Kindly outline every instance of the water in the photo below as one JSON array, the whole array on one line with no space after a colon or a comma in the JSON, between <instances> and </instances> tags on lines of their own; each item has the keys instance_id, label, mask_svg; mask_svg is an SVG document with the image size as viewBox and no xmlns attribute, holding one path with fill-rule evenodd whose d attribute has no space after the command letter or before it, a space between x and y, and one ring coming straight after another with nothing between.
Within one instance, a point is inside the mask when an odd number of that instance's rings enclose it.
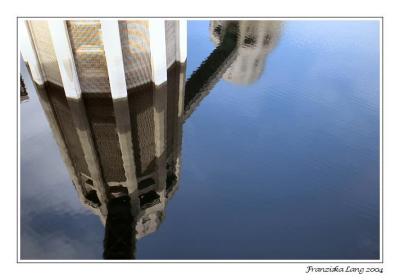
<instances>
[{"instance_id":1,"label":"water","mask_svg":"<svg viewBox=\"0 0 400 280\"><path fill-rule=\"evenodd\" d=\"M180 164L179 186L164 208L164 217L156 230L136 241L135 258L141 259L379 259L379 124L379 51L379 21L294 21L258 23L268 36L229 37L228 27L236 30L256 25L242 22L233 27L223 22L188 21L188 56L186 70L187 79L185 109L189 113L183 124ZM103 255L103 243L105 228L99 217L80 201L31 81L26 82L30 99L21 105L21 259L101 259ZM231 43L243 39L244 47L232 50ZM196 72L200 78L191 80L192 74Z\"/></svg>"}]
</instances>

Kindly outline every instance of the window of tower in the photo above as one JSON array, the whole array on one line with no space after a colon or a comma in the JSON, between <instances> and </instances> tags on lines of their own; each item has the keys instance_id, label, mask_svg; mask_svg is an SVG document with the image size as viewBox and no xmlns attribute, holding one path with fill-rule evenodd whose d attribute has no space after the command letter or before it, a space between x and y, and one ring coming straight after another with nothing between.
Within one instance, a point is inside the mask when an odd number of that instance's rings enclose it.
<instances>
[{"instance_id":1,"label":"window of tower","mask_svg":"<svg viewBox=\"0 0 400 280\"><path fill-rule=\"evenodd\" d=\"M268 33L264 38L263 41L263 46L266 46L270 43L271 37Z\"/></svg>"},{"instance_id":2,"label":"window of tower","mask_svg":"<svg viewBox=\"0 0 400 280\"><path fill-rule=\"evenodd\" d=\"M255 36L246 36L244 39L244 45L247 46L254 46L256 44L256 40Z\"/></svg>"},{"instance_id":3,"label":"window of tower","mask_svg":"<svg viewBox=\"0 0 400 280\"><path fill-rule=\"evenodd\" d=\"M160 203L160 197L158 193L154 191L150 191L148 192L143 194L139 196L140 204L141 209L143 210L147 208L151 207L159 203Z\"/></svg>"},{"instance_id":4,"label":"window of tower","mask_svg":"<svg viewBox=\"0 0 400 280\"><path fill-rule=\"evenodd\" d=\"M97 207L101 206L101 203L97 195L97 192L93 189L87 192L86 191L85 198L89 201L89 205L95 208L99 208Z\"/></svg>"},{"instance_id":5,"label":"window of tower","mask_svg":"<svg viewBox=\"0 0 400 280\"><path fill-rule=\"evenodd\" d=\"M151 178L147 178L143 180L138 183L138 189L141 190L145 189L151 186L155 185L155 183L154 179L150 177Z\"/></svg>"}]
</instances>

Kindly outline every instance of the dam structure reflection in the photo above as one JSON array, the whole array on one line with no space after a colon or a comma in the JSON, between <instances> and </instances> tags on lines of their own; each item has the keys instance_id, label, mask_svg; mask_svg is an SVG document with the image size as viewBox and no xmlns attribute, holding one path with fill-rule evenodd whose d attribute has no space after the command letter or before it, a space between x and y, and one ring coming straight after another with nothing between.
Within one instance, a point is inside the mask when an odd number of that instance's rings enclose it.
<instances>
[{"instance_id":1,"label":"dam structure reflection","mask_svg":"<svg viewBox=\"0 0 400 280\"><path fill-rule=\"evenodd\" d=\"M100 21L90 20L51 20L47 21L32 20L22 22L19 27L22 38L21 53L28 66L40 101L64 161L81 202L98 215L105 226L104 249L103 258L108 259L135 259L135 245L137 240L157 230L165 215L165 207L177 189L180 176L183 124L220 79L242 84L249 84L257 80L264 68L265 57L273 48L279 37L281 23L277 21L210 21L210 37L216 45L215 49L186 82L185 78L187 49L186 21L178 20L104 20Z\"/></svg>"}]
</instances>

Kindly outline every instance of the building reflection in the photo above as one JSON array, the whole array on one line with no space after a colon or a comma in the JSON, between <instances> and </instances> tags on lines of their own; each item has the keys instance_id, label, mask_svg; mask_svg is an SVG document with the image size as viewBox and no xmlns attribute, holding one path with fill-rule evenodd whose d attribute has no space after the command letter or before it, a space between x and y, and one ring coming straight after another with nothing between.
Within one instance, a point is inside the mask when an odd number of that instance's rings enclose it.
<instances>
[{"instance_id":1,"label":"building reflection","mask_svg":"<svg viewBox=\"0 0 400 280\"><path fill-rule=\"evenodd\" d=\"M237 84L248 85L258 80L264 70L267 55L269 54L276 45L281 33L281 21L263 21L255 20L253 21L240 21L237 28L237 34L236 49L237 55L235 60L228 68L223 75L224 80ZM225 21L212 21L210 24L210 35L212 40L217 46L221 44L223 35L228 27L229 22Z\"/></svg>"},{"instance_id":2,"label":"building reflection","mask_svg":"<svg viewBox=\"0 0 400 280\"><path fill-rule=\"evenodd\" d=\"M186 82L186 27L184 22L174 21L164 21L156 27L153 22L132 20L111 23L96 21L68 21L57 23L36 20L25 23L27 44L23 53L28 63L39 98L74 186L82 203L100 218L105 227L104 250L103 257L107 259L130 259L135 257L135 245L137 240L157 230L165 215L165 207L176 191L180 177L181 163L182 128L185 121L221 78L237 83L248 84L257 80L263 70L265 57L272 49L279 37L280 23L275 21L254 22L236 21L216 21L210 23L210 35L217 47ZM155 44L159 48L164 48L160 56L154 48ZM118 38L117 47L109 47L116 41L109 38Z\"/></svg>"},{"instance_id":3,"label":"building reflection","mask_svg":"<svg viewBox=\"0 0 400 280\"><path fill-rule=\"evenodd\" d=\"M201 102L211 91L216 84L222 79L235 84L249 85L257 81L264 70L267 56L276 46L280 38L283 23L280 21L210 21L209 31L211 39L216 46L212 53L203 61L199 67L186 82L185 99L185 118L188 118Z\"/></svg>"}]
</instances>

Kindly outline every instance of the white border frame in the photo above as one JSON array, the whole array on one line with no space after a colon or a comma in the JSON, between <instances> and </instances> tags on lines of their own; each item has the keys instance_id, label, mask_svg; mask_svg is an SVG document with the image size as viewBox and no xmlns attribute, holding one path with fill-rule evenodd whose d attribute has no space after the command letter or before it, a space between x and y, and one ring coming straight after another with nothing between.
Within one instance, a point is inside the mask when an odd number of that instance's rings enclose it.
<instances>
[{"instance_id":1,"label":"white border frame","mask_svg":"<svg viewBox=\"0 0 400 280\"><path fill-rule=\"evenodd\" d=\"M324 264L348 264L383 263L384 257L383 244L384 234L383 227L384 221L383 210L383 188L383 116L383 51L383 32L384 18L380 16L344 17L313 17L308 17L17 17L17 27L21 20L57 19L64 20L68 20L72 19L76 20L95 19L101 20L106 19L129 20L139 19L188 20L217 20L221 19L236 20L280 20L289 21L302 20L306 21L319 20L331 20L346 21L350 20L365 21L377 20L380 24L380 239L380 258L376 260L314 260L310 259L304 260L211 260L119 260L115 261L111 260L23 260L20 256L20 178L20 134L18 134L18 157L17 161L18 167L18 207L17 220L18 226L17 262L20 263L283 263L287 264L294 263L313 264L317 263ZM20 75L20 42L18 37L18 44L17 59L18 61L17 74ZM18 99L18 106L18 117L20 112L20 104ZM18 118L18 132L20 129L19 116ZM20 86L18 82L18 92Z\"/></svg>"}]
</instances>

